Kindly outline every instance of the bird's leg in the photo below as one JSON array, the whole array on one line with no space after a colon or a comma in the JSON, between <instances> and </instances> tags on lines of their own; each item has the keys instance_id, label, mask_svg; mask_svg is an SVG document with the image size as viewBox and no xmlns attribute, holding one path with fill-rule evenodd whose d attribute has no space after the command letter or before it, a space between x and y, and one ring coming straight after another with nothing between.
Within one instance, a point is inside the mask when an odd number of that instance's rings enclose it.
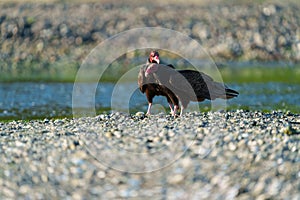
<instances>
[{"instance_id":1,"label":"bird's leg","mask_svg":"<svg viewBox=\"0 0 300 200\"><path fill-rule=\"evenodd\" d=\"M173 116L176 116L176 114L179 108L179 106L175 105L174 106Z\"/></svg>"},{"instance_id":2,"label":"bird's leg","mask_svg":"<svg viewBox=\"0 0 300 200\"><path fill-rule=\"evenodd\" d=\"M168 95L170 94L166 95L167 100L169 105L171 115L174 115L174 112L172 106L173 108L173 99Z\"/></svg>"},{"instance_id":3,"label":"bird's leg","mask_svg":"<svg viewBox=\"0 0 300 200\"><path fill-rule=\"evenodd\" d=\"M169 103L169 107L170 109L171 115L174 115L174 111L172 107L172 103Z\"/></svg>"},{"instance_id":4,"label":"bird's leg","mask_svg":"<svg viewBox=\"0 0 300 200\"><path fill-rule=\"evenodd\" d=\"M180 115L181 118L183 115L184 108L185 107L181 106Z\"/></svg>"},{"instance_id":5,"label":"bird's leg","mask_svg":"<svg viewBox=\"0 0 300 200\"><path fill-rule=\"evenodd\" d=\"M180 107L181 105L180 113L180 117L182 117L184 112L184 110L187 106L187 103L186 105L185 101L180 100Z\"/></svg>"},{"instance_id":6,"label":"bird's leg","mask_svg":"<svg viewBox=\"0 0 300 200\"><path fill-rule=\"evenodd\" d=\"M148 109L146 115L151 115L151 111L152 103L149 103L148 105Z\"/></svg>"}]
</instances>

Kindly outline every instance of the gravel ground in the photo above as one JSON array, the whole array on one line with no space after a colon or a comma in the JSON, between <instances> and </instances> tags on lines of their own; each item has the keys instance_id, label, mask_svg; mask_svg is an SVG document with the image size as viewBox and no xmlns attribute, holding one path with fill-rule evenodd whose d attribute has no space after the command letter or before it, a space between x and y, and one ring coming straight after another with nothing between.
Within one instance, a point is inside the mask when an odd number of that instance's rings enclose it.
<instances>
[{"instance_id":1,"label":"gravel ground","mask_svg":"<svg viewBox=\"0 0 300 200\"><path fill-rule=\"evenodd\" d=\"M270 113L252 112L238 110L233 112L189 113L182 117L174 119L164 114L146 117L141 113L131 115L119 113L105 114L89 118L22 121L0 122L0 199L7 199L105 199L121 199L125 198L140 199L256 199L300 199L300 124L299 115L277 112Z\"/></svg>"}]
</instances>

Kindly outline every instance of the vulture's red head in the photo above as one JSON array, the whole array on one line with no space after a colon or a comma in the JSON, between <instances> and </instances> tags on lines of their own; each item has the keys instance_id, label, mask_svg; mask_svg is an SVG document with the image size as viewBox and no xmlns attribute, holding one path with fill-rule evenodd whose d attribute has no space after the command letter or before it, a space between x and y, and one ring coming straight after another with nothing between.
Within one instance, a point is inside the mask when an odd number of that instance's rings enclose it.
<instances>
[{"instance_id":1,"label":"vulture's red head","mask_svg":"<svg viewBox=\"0 0 300 200\"><path fill-rule=\"evenodd\" d=\"M149 59L148 59L150 63L155 63L159 64L160 60L159 59L159 53L156 51L151 51L150 56L149 54Z\"/></svg>"}]
</instances>

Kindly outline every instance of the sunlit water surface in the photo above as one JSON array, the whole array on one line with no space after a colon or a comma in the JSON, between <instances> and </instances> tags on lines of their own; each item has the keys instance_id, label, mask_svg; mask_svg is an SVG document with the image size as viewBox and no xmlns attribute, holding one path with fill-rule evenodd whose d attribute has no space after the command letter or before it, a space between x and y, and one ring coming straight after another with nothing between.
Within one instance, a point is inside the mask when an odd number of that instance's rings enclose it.
<instances>
[{"instance_id":1,"label":"sunlit water surface","mask_svg":"<svg viewBox=\"0 0 300 200\"><path fill-rule=\"evenodd\" d=\"M0 119L21 119L42 118L65 117L72 117L72 101L73 83L0 83ZM239 109L269 111L276 110L289 111L300 113L300 85L295 84L273 83L246 83L244 84L228 84L229 87L239 91L240 95L237 98L228 100L226 105L228 110ZM140 92L136 83L126 83L118 84L117 88L113 83L99 83L95 95L95 108L98 114L102 112L109 112L113 110L134 113L138 111L146 112L147 108L147 101L145 96ZM154 104L153 113L164 112L169 112L167 103L165 97L155 97ZM198 104L201 111L206 111L210 109L211 105L210 101L206 101ZM85 94L83 91L82 98L85 99ZM196 106L194 102L189 107ZM89 87L88 83L85 87Z\"/></svg>"}]
</instances>

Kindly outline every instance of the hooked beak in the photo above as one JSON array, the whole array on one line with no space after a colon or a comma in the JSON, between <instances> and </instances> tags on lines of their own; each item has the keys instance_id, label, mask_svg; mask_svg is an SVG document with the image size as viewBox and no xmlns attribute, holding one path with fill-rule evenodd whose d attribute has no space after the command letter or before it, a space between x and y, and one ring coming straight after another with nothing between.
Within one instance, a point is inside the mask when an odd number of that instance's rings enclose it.
<instances>
[{"instance_id":1,"label":"hooked beak","mask_svg":"<svg viewBox=\"0 0 300 200\"><path fill-rule=\"evenodd\" d=\"M159 58L160 57L156 56L153 58L154 62L155 60L158 65L160 62Z\"/></svg>"}]
</instances>

